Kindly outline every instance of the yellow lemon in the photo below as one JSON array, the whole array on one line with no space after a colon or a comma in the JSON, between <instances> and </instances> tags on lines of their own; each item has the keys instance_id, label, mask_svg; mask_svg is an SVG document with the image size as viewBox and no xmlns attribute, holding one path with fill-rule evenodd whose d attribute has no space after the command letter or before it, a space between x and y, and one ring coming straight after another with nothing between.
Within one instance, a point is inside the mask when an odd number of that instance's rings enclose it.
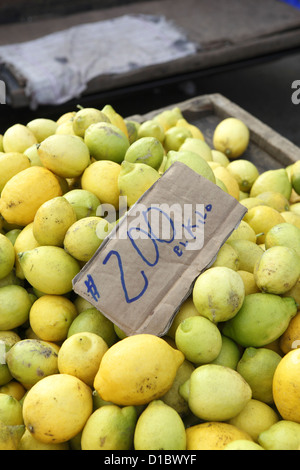
<instances>
[{"instance_id":1,"label":"yellow lemon","mask_svg":"<svg viewBox=\"0 0 300 470\"><path fill-rule=\"evenodd\" d=\"M14 246L8 237L0 233L0 279L2 279L8 275L12 270L14 266L15 260L15 255Z\"/></svg>"},{"instance_id":2,"label":"yellow lemon","mask_svg":"<svg viewBox=\"0 0 300 470\"><path fill-rule=\"evenodd\" d=\"M176 125L177 121L183 117L183 116L179 107L177 107L170 109L166 109L156 114L153 119L158 122L159 122L162 127L163 127L165 131L172 127Z\"/></svg>"},{"instance_id":3,"label":"yellow lemon","mask_svg":"<svg viewBox=\"0 0 300 470\"><path fill-rule=\"evenodd\" d=\"M67 120L58 125L56 130L55 134L62 135L71 135L79 137L75 132L73 126L73 118L69 119L71 120Z\"/></svg>"},{"instance_id":4,"label":"yellow lemon","mask_svg":"<svg viewBox=\"0 0 300 470\"><path fill-rule=\"evenodd\" d=\"M234 441L227 444L223 450L245 450L249 451L254 450L265 450L263 447L256 443L244 439L240 439L235 441Z\"/></svg>"},{"instance_id":5,"label":"yellow lemon","mask_svg":"<svg viewBox=\"0 0 300 470\"><path fill-rule=\"evenodd\" d=\"M64 295L72 290L72 280L80 272L80 266L78 262L61 247L51 246L40 246L38 247L18 254L19 260L25 277L32 287L46 294Z\"/></svg>"},{"instance_id":6,"label":"yellow lemon","mask_svg":"<svg viewBox=\"0 0 300 470\"><path fill-rule=\"evenodd\" d=\"M24 433L25 429L25 427L23 424L21 425L8 426L3 423L0 420L0 450L17 450L21 438Z\"/></svg>"},{"instance_id":7,"label":"yellow lemon","mask_svg":"<svg viewBox=\"0 0 300 470\"><path fill-rule=\"evenodd\" d=\"M227 169L227 167L219 166L213 170L215 177L221 180L225 185L228 191L228 193L236 199L239 200L239 186L237 181Z\"/></svg>"},{"instance_id":8,"label":"yellow lemon","mask_svg":"<svg viewBox=\"0 0 300 470\"><path fill-rule=\"evenodd\" d=\"M219 249L217 256L215 260L211 266L212 267L220 266L227 267L234 270L235 271L237 271L239 267L239 258L237 253L232 246L227 243L223 243L225 244Z\"/></svg>"},{"instance_id":9,"label":"yellow lemon","mask_svg":"<svg viewBox=\"0 0 300 470\"><path fill-rule=\"evenodd\" d=\"M36 138L38 143L42 142L44 140L51 135L55 134L55 132L58 126L57 122L51 119L45 118L35 118L27 123L27 127L32 131Z\"/></svg>"},{"instance_id":10,"label":"yellow lemon","mask_svg":"<svg viewBox=\"0 0 300 470\"><path fill-rule=\"evenodd\" d=\"M38 154L38 148L39 144L34 144L24 151L24 155L29 159L31 167L32 166L43 166L43 165Z\"/></svg>"},{"instance_id":11,"label":"yellow lemon","mask_svg":"<svg viewBox=\"0 0 300 470\"><path fill-rule=\"evenodd\" d=\"M92 124L98 122L110 122L110 119L103 112L98 109L94 108L83 108L77 111L72 120L73 129L75 134L81 137L84 137L85 132L88 127Z\"/></svg>"},{"instance_id":12,"label":"yellow lemon","mask_svg":"<svg viewBox=\"0 0 300 470\"><path fill-rule=\"evenodd\" d=\"M26 392L26 390L22 384L16 380L12 379L11 381L1 387L0 388L0 393L3 393L9 395L13 397L17 400L20 401L24 396Z\"/></svg>"},{"instance_id":13,"label":"yellow lemon","mask_svg":"<svg viewBox=\"0 0 300 470\"><path fill-rule=\"evenodd\" d=\"M70 135L61 135L55 134L45 139L38 148L38 154L43 165L57 175L66 178L79 177L90 163L90 156L88 147L79 137Z\"/></svg>"},{"instance_id":14,"label":"yellow lemon","mask_svg":"<svg viewBox=\"0 0 300 470\"><path fill-rule=\"evenodd\" d=\"M300 202L295 202L297 203L290 204L290 211L292 211L292 212L297 214L300 215Z\"/></svg>"},{"instance_id":15,"label":"yellow lemon","mask_svg":"<svg viewBox=\"0 0 300 470\"><path fill-rule=\"evenodd\" d=\"M161 142L165 141L164 140L165 134L164 128L156 121L152 119L142 122L138 127L138 129L137 134L138 138L145 137L154 137L160 141Z\"/></svg>"},{"instance_id":16,"label":"yellow lemon","mask_svg":"<svg viewBox=\"0 0 300 470\"><path fill-rule=\"evenodd\" d=\"M108 117L110 122L120 129L126 136L128 139L128 133L125 121L121 114L118 113L110 104L106 104L102 109L101 111Z\"/></svg>"},{"instance_id":17,"label":"yellow lemon","mask_svg":"<svg viewBox=\"0 0 300 470\"><path fill-rule=\"evenodd\" d=\"M282 193L286 199L290 199L292 189L292 185L289 179L287 171L283 168L273 170L269 170L265 171L259 175L253 184L250 191L250 197L257 197L261 193L269 191L273 191Z\"/></svg>"},{"instance_id":18,"label":"yellow lemon","mask_svg":"<svg viewBox=\"0 0 300 470\"><path fill-rule=\"evenodd\" d=\"M0 151L3 152L4 151L3 144L3 134L0 134Z\"/></svg>"},{"instance_id":19,"label":"yellow lemon","mask_svg":"<svg viewBox=\"0 0 300 470\"><path fill-rule=\"evenodd\" d=\"M298 310L298 313L291 320L287 328L279 339L279 344L281 351L285 354L286 354L290 351L299 347L300 347L300 313Z\"/></svg>"},{"instance_id":20,"label":"yellow lemon","mask_svg":"<svg viewBox=\"0 0 300 470\"><path fill-rule=\"evenodd\" d=\"M93 404L92 397L92 391L86 384L76 377L66 374L53 374L53 375L43 378L28 391L23 402L23 415L25 426L35 439L41 442L48 443L56 443L65 442L76 436L83 428L92 411Z\"/></svg>"},{"instance_id":21,"label":"yellow lemon","mask_svg":"<svg viewBox=\"0 0 300 470\"><path fill-rule=\"evenodd\" d=\"M252 227L244 220L241 220L237 228L235 228L229 237L228 236L227 242L231 242L231 241L239 239L243 239L248 240L254 243L256 243L256 234Z\"/></svg>"},{"instance_id":22,"label":"yellow lemon","mask_svg":"<svg viewBox=\"0 0 300 470\"><path fill-rule=\"evenodd\" d=\"M186 150L194 152L200 155L204 160L208 161L212 161L212 152L210 147L203 139L194 137L187 137L180 147L179 150Z\"/></svg>"},{"instance_id":23,"label":"yellow lemon","mask_svg":"<svg viewBox=\"0 0 300 470\"><path fill-rule=\"evenodd\" d=\"M26 126L18 123L11 126L7 129L3 135L3 146L4 152L17 152L22 153L29 147L34 144L38 143L36 138L33 132Z\"/></svg>"},{"instance_id":24,"label":"yellow lemon","mask_svg":"<svg viewBox=\"0 0 300 470\"><path fill-rule=\"evenodd\" d=\"M254 182L257 178L259 176L259 172L257 168L253 163L248 160L244 159L239 159L230 162L225 168L234 176L238 183L240 190L245 192L249 192Z\"/></svg>"},{"instance_id":25,"label":"yellow lemon","mask_svg":"<svg viewBox=\"0 0 300 470\"><path fill-rule=\"evenodd\" d=\"M229 164L230 160L228 158L224 153L219 151L215 149L211 149L212 159L212 161L220 164L225 167Z\"/></svg>"},{"instance_id":26,"label":"yellow lemon","mask_svg":"<svg viewBox=\"0 0 300 470\"><path fill-rule=\"evenodd\" d=\"M167 333L168 336L174 339L175 339L175 335L177 328L182 321L186 318L197 315L199 315L199 313L194 304L192 296L191 296L185 300L180 307L178 311L174 317L172 321L172 323Z\"/></svg>"},{"instance_id":27,"label":"yellow lemon","mask_svg":"<svg viewBox=\"0 0 300 470\"><path fill-rule=\"evenodd\" d=\"M259 206L252 207L245 215L243 219L252 227L255 232L257 236L257 243L259 244L265 242L265 238L267 233L272 227L276 225L284 222L284 220L280 213L275 209L271 207L267 206Z\"/></svg>"},{"instance_id":28,"label":"yellow lemon","mask_svg":"<svg viewBox=\"0 0 300 470\"><path fill-rule=\"evenodd\" d=\"M82 173L81 184L82 188L91 192L96 195L102 204L110 204L117 209L119 208L119 196L118 179L121 169L121 165L115 162L104 160L94 162Z\"/></svg>"},{"instance_id":29,"label":"yellow lemon","mask_svg":"<svg viewBox=\"0 0 300 470\"><path fill-rule=\"evenodd\" d=\"M255 207L258 205L268 205L267 203L257 197L249 197L251 196L244 198L239 202L243 205L249 210L253 207Z\"/></svg>"},{"instance_id":30,"label":"yellow lemon","mask_svg":"<svg viewBox=\"0 0 300 470\"><path fill-rule=\"evenodd\" d=\"M23 170L30 167L31 163L29 159L26 155L22 153L13 152L4 153L0 154L0 194L4 187L11 177Z\"/></svg>"},{"instance_id":31,"label":"yellow lemon","mask_svg":"<svg viewBox=\"0 0 300 470\"><path fill-rule=\"evenodd\" d=\"M267 404L261 401L255 399L251 399L245 406L238 415L230 419L228 423L233 425L249 434L253 440L257 443L259 434L269 428L274 424L279 421L279 416L273 408Z\"/></svg>"},{"instance_id":32,"label":"yellow lemon","mask_svg":"<svg viewBox=\"0 0 300 470\"><path fill-rule=\"evenodd\" d=\"M196 125L192 124L182 117L183 118L178 119L178 120L175 125L181 127L187 127L190 131L192 133L192 137L197 138L198 138L204 141L205 139L203 134L201 131Z\"/></svg>"},{"instance_id":33,"label":"yellow lemon","mask_svg":"<svg viewBox=\"0 0 300 470\"><path fill-rule=\"evenodd\" d=\"M264 431L259 435L258 442L265 450L299 450L300 444L300 425L298 422L282 419L275 423L268 429Z\"/></svg>"},{"instance_id":34,"label":"yellow lemon","mask_svg":"<svg viewBox=\"0 0 300 470\"><path fill-rule=\"evenodd\" d=\"M9 223L24 226L32 222L38 208L45 202L54 197L62 195L62 191L58 181L54 174L46 168L37 166L33 166L21 171L15 175L7 182L2 191L0 201L0 211L5 220Z\"/></svg>"},{"instance_id":35,"label":"yellow lemon","mask_svg":"<svg viewBox=\"0 0 300 470\"><path fill-rule=\"evenodd\" d=\"M294 190L299 196L300 192L300 167L299 160L292 165L291 172L291 182Z\"/></svg>"},{"instance_id":36,"label":"yellow lemon","mask_svg":"<svg viewBox=\"0 0 300 470\"><path fill-rule=\"evenodd\" d=\"M239 119L233 117L229 117L222 120L216 127L214 131L213 138L213 144L215 149L220 151L224 153L229 159L234 159L242 155L245 151L249 144L250 137L250 133L248 128L244 122Z\"/></svg>"},{"instance_id":37,"label":"yellow lemon","mask_svg":"<svg viewBox=\"0 0 300 470\"><path fill-rule=\"evenodd\" d=\"M58 295L43 295L34 302L30 310L29 317L30 326L35 334L41 339L47 341L61 341L66 339L70 325L77 315L77 310L73 302L64 296Z\"/></svg>"},{"instance_id":38,"label":"yellow lemon","mask_svg":"<svg viewBox=\"0 0 300 470\"><path fill-rule=\"evenodd\" d=\"M192 138L192 134L190 130L188 128L184 127L173 126L165 131L164 139L163 144L165 151L167 152L171 150L178 151L181 146L185 141L188 137Z\"/></svg>"},{"instance_id":39,"label":"yellow lemon","mask_svg":"<svg viewBox=\"0 0 300 470\"><path fill-rule=\"evenodd\" d=\"M1 422L6 425L10 426L19 425L23 425L22 407L19 401L15 398L11 396L4 393L0 393L0 410Z\"/></svg>"},{"instance_id":40,"label":"yellow lemon","mask_svg":"<svg viewBox=\"0 0 300 470\"><path fill-rule=\"evenodd\" d=\"M280 212L287 211L289 210L289 202L287 198L281 193L276 191L265 191L267 192L259 193L257 197L268 204L271 208L272 207Z\"/></svg>"},{"instance_id":41,"label":"yellow lemon","mask_svg":"<svg viewBox=\"0 0 300 470\"><path fill-rule=\"evenodd\" d=\"M59 125L70 120L75 117L76 111L70 111L65 113L58 118L56 122L57 122L58 126Z\"/></svg>"},{"instance_id":42,"label":"yellow lemon","mask_svg":"<svg viewBox=\"0 0 300 470\"><path fill-rule=\"evenodd\" d=\"M186 429L187 445L187 450L223 450L228 443L238 440L244 439L252 441L252 438L244 431L228 423L222 422L206 422L191 426Z\"/></svg>"},{"instance_id":43,"label":"yellow lemon","mask_svg":"<svg viewBox=\"0 0 300 470\"><path fill-rule=\"evenodd\" d=\"M127 204L130 208L160 177L158 171L152 167L144 163L132 163L127 161L123 161L121 165L121 170L118 177L118 182L119 194L127 199Z\"/></svg>"},{"instance_id":44,"label":"yellow lemon","mask_svg":"<svg viewBox=\"0 0 300 470\"><path fill-rule=\"evenodd\" d=\"M21 279L25 279L25 277L18 258L18 253L25 251L30 250L39 246L39 244L35 238L33 234L33 221L23 228L17 237L14 245L15 257L15 263L16 275Z\"/></svg>"},{"instance_id":45,"label":"yellow lemon","mask_svg":"<svg viewBox=\"0 0 300 470\"><path fill-rule=\"evenodd\" d=\"M54 450L52 451L65 450L70 450L69 448L69 444L68 442L58 443L57 444L53 443L45 443L41 442L34 438L32 434L27 430L29 429L25 429L25 431L22 437L18 446L18 450L25 451L31 451L36 450L40 451L44 450L45 451L49 451Z\"/></svg>"},{"instance_id":46,"label":"yellow lemon","mask_svg":"<svg viewBox=\"0 0 300 470\"><path fill-rule=\"evenodd\" d=\"M63 246L65 235L70 226L78 220L74 209L67 199L61 196L58 196L47 201L40 206L35 215L32 228L34 237L40 245L46 245Z\"/></svg>"},{"instance_id":47,"label":"yellow lemon","mask_svg":"<svg viewBox=\"0 0 300 470\"><path fill-rule=\"evenodd\" d=\"M274 402L278 411L283 419L295 422L300 423L300 408L299 404L300 376L299 372L300 366L300 349L297 348L290 351L282 357L275 371L273 379L273 392Z\"/></svg>"},{"instance_id":48,"label":"yellow lemon","mask_svg":"<svg viewBox=\"0 0 300 470\"><path fill-rule=\"evenodd\" d=\"M104 354L108 349L108 346L102 337L96 334L88 332L84 332L75 334L67 338L62 344L58 353L58 368L60 373L64 373L76 376L92 388L93 386L94 378L99 369L100 363Z\"/></svg>"},{"instance_id":49,"label":"yellow lemon","mask_svg":"<svg viewBox=\"0 0 300 470\"><path fill-rule=\"evenodd\" d=\"M163 339L153 335L147 334L137 334L123 339L112 345L103 357L94 382L94 388L103 399L121 405L134 405L145 404L164 395L171 387L176 375L177 370L184 360L184 355L179 351L173 348Z\"/></svg>"},{"instance_id":50,"label":"yellow lemon","mask_svg":"<svg viewBox=\"0 0 300 470\"><path fill-rule=\"evenodd\" d=\"M290 223L294 225L300 229L300 214L298 214L289 210L287 211L285 211L281 212L281 216L284 218L285 222Z\"/></svg>"},{"instance_id":51,"label":"yellow lemon","mask_svg":"<svg viewBox=\"0 0 300 470\"><path fill-rule=\"evenodd\" d=\"M245 289L245 295L251 294L253 293L260 292L260 290L257 285L255 280L253 272L251 272L243 270L237 270L238 274L241 276L244 283Z\"/></svg>"}]
</instances>

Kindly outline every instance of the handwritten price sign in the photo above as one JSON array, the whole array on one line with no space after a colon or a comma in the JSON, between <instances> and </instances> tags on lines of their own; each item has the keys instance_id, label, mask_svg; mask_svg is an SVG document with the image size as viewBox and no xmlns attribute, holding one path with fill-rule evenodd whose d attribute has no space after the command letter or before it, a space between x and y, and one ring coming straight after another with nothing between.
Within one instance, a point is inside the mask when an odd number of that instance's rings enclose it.
<instances>
[{"instance_id":1,"label":"handwritten price sign","mask_svg":"<svg viewBox=\"0 0 300 470\"><path fill-rule=\"evenodd\" d=\"M74 291L89 301L128 335L139 333L147 333L162 335L166 332L174 315L191 290L193 282L199 274L213 262L220 248L246 212L245 207L218 187L183 164L176 161L126 214L115 228L104 241L94 256L73 280Z\"/></svg>"}]
</instances>

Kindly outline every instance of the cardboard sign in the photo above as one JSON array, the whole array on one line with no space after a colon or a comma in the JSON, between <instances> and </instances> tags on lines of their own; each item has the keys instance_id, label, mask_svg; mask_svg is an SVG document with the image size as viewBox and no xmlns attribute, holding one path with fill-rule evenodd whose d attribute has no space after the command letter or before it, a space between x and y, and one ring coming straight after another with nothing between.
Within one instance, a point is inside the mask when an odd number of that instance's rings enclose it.
<instances>
[{"instance_id":1,"label":"cardboard sign","mask_svg":"<svg viewBox=\"0 0 300 470\"><path fill-rule=\"evenodd\" d=\"M73 281L73 288L76 293L86 299L128 335L148 333L160 336L165 334L183 301L190 295L193 283L200 273L211 265L215 259L220 248L245 215L247 209L234 198L226 193L216 185L183 164L176 161L161 177L130 209L105 239L94 255L85 265Z\"/></svg>"}]
</instances>

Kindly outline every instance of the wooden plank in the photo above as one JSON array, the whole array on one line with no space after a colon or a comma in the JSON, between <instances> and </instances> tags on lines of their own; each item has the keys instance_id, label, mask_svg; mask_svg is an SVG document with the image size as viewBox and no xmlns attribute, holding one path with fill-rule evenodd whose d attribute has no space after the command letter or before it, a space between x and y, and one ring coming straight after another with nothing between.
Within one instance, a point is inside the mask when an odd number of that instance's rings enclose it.
<instances>
[{"instance_id":1,"label":"wooden plank","mask_svg":"<svg viewBox=\"0 0 300 470\"><path fill-rule=\"evenodd\" d=\"M241 119L248 127L250 131L250 143L244 154L239 158L244 158L253 162L261 172L271 169L281 168L289 165L300 159L300 148L295 145L258 119L239 106L220 94L216 94L204 95L155 110L143 115L134 115L127 118L136 120L142 122L148 119L152 119L155 115L164 110L176 107L180 108L184 117L191 123L200 128L204 135L207 143L213 148L212 140L215 127L221 120L227 117L235 117Z\"/></svg>"}]
</instances>

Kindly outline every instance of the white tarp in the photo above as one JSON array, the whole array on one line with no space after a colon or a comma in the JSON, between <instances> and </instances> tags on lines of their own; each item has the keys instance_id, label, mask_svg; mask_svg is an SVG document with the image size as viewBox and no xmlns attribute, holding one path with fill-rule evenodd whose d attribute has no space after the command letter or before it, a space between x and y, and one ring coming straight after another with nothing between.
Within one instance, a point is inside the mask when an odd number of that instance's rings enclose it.
<instances>
[{"instance_id":1,"label":"white tarp","mask_svg":"<svg viewBox=\"0 0 300 470\"><path fill-rule=\"evenodd\" d=\"M188 40L182 30L161 16L143 15L126 15L112 19L75 26L68 29L50 34L34 40L16 44L5 45L0 47L0 63L10 65L26 82L25 92L29 99L32 108L46 104L56 105L77 97L85 90L88 82L97 76L113 74L120 74L152 65L164 63L195 53L196 45Z\"/></svg>"}]
</instances>

